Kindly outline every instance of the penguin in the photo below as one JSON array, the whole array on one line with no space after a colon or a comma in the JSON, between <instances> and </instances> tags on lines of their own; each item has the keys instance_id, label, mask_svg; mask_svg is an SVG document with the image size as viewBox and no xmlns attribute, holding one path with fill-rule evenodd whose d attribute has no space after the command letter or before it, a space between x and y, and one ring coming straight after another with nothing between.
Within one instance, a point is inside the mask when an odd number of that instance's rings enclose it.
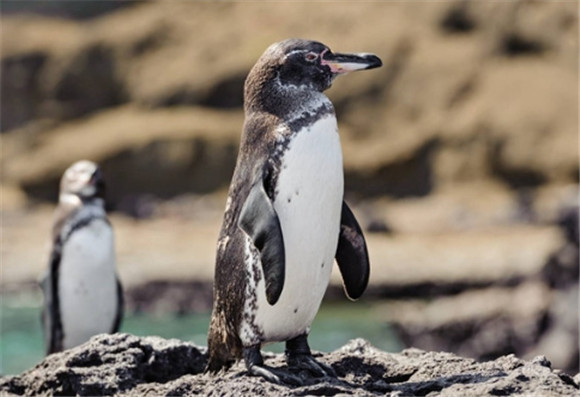
<instances>
[{"instance_id":1,"label":"penguin","mask_svg":"<svg viewBox=\"0 0 580 397\"><path fill-rule=\"evenodd\" d=\"M365 239L356 218L344 200L342 153L333 105L323 92L330 87L336 77L351 71L370 69L382 66L381 60L373 54L336 54L320 42L299 39L289 39L270 45L252 68L244 84L244 104L245 118L237 160L228 195L223 222L217 245L214 285L213 307L208 336L208 361L205 372L214 373L227 369L236 361L243 358L248 373L276 383L285 382L300 384L300 380L289 372L264 365L260 349L264 343L285 342L285 356L288 367L307 371L317 376L336 376L331 367L314 359L307 340L311 324L319 308L330 278L332 266L335 259L341 272L346 295L354 301L361 296L368 283L370 267Z\"/></svg>"},{"instance_id":2,"label":"penguin","mask_svg":"<svg viewBox=\"0 0 580 397\"><path fill-rule=\"evenodd\" d=\"M104 183L100 168L93 162L83 160L75 163L66 170L61 178L59 200L55 215L52 233L52 245L48 269L41 282L41 286L44 294L44 306L42 317L47 355L77 346L89 340L93 335L118 332L123 314L123 296L122 287L117 275L113 231L104 209Z\"/></svg>"}]
</instances>

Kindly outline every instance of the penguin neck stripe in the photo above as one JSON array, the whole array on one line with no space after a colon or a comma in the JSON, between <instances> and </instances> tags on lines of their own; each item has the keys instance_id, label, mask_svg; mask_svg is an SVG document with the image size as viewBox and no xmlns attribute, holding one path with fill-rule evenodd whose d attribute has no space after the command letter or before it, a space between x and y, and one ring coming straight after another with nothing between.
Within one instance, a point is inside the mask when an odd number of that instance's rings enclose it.
<instances>
[{"instance_id":1,"label":"penguin neck stripe","mask_svg":"<svg viewBox=\"0 0 580 397\"><path fill-rule=\"evenodd\" d=\"M75 215L73 215L71 220L64 225L59 236L61 244L63 244L69 239L73 232L86 226L94 220L100 219L105 221L108 225L109 223L103 208L97 205L87 205L77 211Z\"/></svg>"},{"instance_id":2,"label":"penguin neck stripe","mask_svg":"<svg viewBox=\"0 0 580 397\"><path fill-rule=\"evenodd\" d=\"M323 102L322 105L316 108L305 110L303 111L295 117L287 121L288 127L289 125L291 131L300 131L301 129L310 125L316 121L330 114L334 114L334 109L331 103L329 102Z\"/></svg>"},{"instance_id":3,"label":"penguin neck stripe","mask_svg":"<svg viewBox=\"0 0 580 397\"><path fill-rule=\"evenodd\" d=\"M286 120L275 129L276 137L276 143L273 152L268 161L270 172L270 180L268 185L271 187L276 186L281 167L282 159L289 147L291 140L304 129L309 127L317 121L326 117L334 116L334 109L330 101L324 101L321 106L311 109L306 110L304 109L293 118ZM270 198L274 200L278 193L274 188L267 189L267 193Z\"/></svg>"},{"instance_id":4,"label":"penguin neck stripe","mask_svg":"<svg viewBox=\"0 0 580 397\"><path fill-rule=\"evenodd\" d=\"M73 205L80 205L82 204L81 199L77 195L70 193L61 193L59 196L59 202L64 204Z\"/></svg>"}]
</instances>

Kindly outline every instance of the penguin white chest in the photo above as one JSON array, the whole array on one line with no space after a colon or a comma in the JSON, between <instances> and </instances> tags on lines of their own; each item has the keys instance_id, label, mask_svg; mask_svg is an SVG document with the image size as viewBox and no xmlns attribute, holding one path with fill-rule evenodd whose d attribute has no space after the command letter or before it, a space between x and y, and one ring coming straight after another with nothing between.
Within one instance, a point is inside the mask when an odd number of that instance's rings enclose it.
<instances>
[{"instance_id":1,"label":"penguin white chest","mask_svg":"<svg viewBox=\"0 0 580 397\"><path fill-rule=\"evenodd\" d=\"M268 304L265 297L263 277L256 288L258 292L256 323L262 330L266 341L286 340L309 331L310 325L318 310L329 281L338 241L343 193L343 174L342 155L335 115L329 115L314 124L304 128L292 137L286 150L283 155L278 176L274 206L280 222L285 248L285 280L281 296L275 305Z\"/></svg>"},{"instance_id":2,"label":"penguin white chest","mask_svg":"<svg viewBox=\"0 0 580 397\"><path fill-rule=\"evenodd\" d=\"M101 219L97 219L92 221L86 226L72 233L63 246L62 257L59 269L58 289L60 304L61 320L64 334L63 347L67 349L86 342L89 338L97 334L111 331L117 313L117 281L116 276L113 231L108 223Z\"/></svg>"}]
</instances>

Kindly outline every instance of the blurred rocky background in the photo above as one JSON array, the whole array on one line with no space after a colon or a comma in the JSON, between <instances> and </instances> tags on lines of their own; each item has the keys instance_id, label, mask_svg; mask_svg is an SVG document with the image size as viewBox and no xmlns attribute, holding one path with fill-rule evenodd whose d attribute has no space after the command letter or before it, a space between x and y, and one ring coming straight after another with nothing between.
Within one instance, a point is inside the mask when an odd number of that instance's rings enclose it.
<instances>
[{"instance_id":1,"label":"blurred rocky background","mask_svg":"<svg viewBox=\"0 0 580 397\"><path fill-rule=\"evenodd\" d=\"M344 153L346 196L366 231L372 263L371 285L363 300L374 307L377 320L392 324L404 345L486 359L509 353L528 358L544 353L556 368L578 373L578 4L574 2L520 1L508 2L458 1L437 2L297 3L30 1L1 1L1 40L2 296L37 293L35 282L47 263L48 238L60 175L69 164L83 157L101 163L108 184L107 199L117 236L118 266L126 290L128 311L202 312L210 310L214 252L243 120L242 89L246 73L269 44L292 36L320 40L335 50L374 52L384 60L383 68L338 79L328 93L336 108ZM326 299L344 299L336 273Z\"/></svg>"}]
</instances>

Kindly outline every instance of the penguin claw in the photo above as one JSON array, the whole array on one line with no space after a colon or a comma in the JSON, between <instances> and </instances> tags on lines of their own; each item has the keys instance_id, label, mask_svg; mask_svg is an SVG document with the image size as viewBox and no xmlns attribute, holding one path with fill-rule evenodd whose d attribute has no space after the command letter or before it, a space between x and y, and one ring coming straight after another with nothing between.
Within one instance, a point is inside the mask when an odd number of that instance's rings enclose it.
<instances>
[{"instance_id":1,"label":"penguin claw","mask_svg":"<svg viewBox=\"0 0 580 397\"><path fill-rule=\"evenodd\" d=\"M252 376L262 377L263 378L272 383L280 384L281 382L280 377L275 374L270 370L269 370L264 367L255 365L248 369L248 373Z\"/></svg>"},{"instance_id":2,"label":"penguin claw","mask_svg":"<svg viewBox=\"0 0 580 397\"><path fill-rule=\"evenodd\" d=\"M309 371L312 374L317 377L323 377L327 376L332 377L337 377L336 373L331 366L321 362L315 360L313 356L309 355L297 355L289 357L287 361L289 366L292 367Z\"/></svg>"},{"instance_id":3,"label":"penguin claw","mask_svg":"<svg viewBox=\"0 0 580 397\"><path fill-rule=\"evenodd\" d=\"M289 384L296 386L302 386L303 384L302 380L295 376L291 374L280 371L277 371L271 368L267 368L266 366L254 365L248 368L248 373L253 376L261 377L272 383L280 384L284 383Z\"/></svg>"},{"instance_id":4,"label":"penguin claw","mask_svg":"<svg viewBox=\"0 0 580 397\"><path fill-rule=\"evenodd\" d=\"M249 375L254 376L261 377L270 382L278 384L285 383L297 386L303 386L301 379L289 373L269 367L265 365L260 350L260 344L255 344L255 345L244 347L243 354L246 367Z\"/></svg>"}]
</instances>

